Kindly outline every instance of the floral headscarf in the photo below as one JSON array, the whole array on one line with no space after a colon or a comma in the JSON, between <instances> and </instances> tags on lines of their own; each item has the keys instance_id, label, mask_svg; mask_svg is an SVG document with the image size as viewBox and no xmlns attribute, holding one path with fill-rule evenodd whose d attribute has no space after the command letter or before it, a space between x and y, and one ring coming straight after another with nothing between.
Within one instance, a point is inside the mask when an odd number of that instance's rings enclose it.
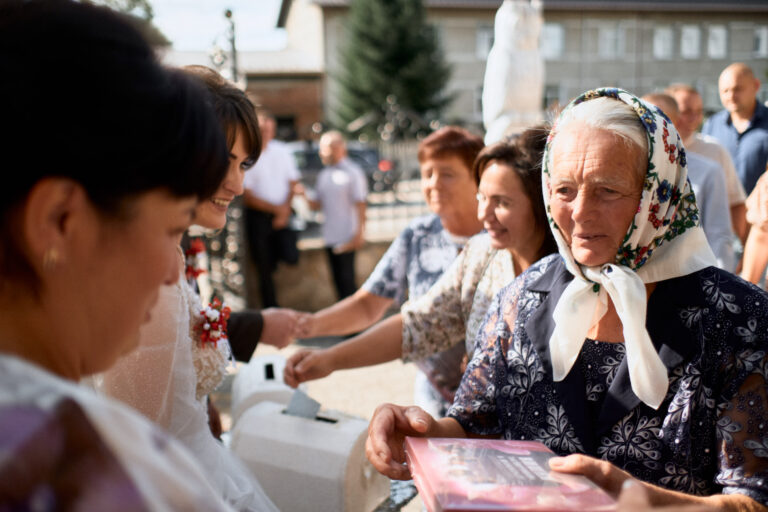
<instances>
[{"instance_id":1,"label":"floral headscarf","mask_svg":"<svg viewBox=\"0 0 768 512\"><path fill-rule=\"evenodd\" d=\"M543 194L551 229L567 268L576 277L566 288L554 311L555 328L549 343L555 380L562 380L569 372L578 356L597 309L599 319L607 312L607 295L611 299L622 322L630 380L633 392L645 403L657 409L666 395L668 380L666 369L656 351L645 327L647 306L645 283L651 283L686 275L715 264L716 260L701 228L694 193L687 178L686 157L681 138L672 123L661 110L620 89L604 88L586 92L571 102L557 120L584 102L603 97L615 99L628 105L635 111L646 133L648 149L648 164L638 209L614 261L597 267L586 267L576 262L550 212L551 147L558 129L557 121L549 137L543 160Z\"/></svg>"}]
</instances>

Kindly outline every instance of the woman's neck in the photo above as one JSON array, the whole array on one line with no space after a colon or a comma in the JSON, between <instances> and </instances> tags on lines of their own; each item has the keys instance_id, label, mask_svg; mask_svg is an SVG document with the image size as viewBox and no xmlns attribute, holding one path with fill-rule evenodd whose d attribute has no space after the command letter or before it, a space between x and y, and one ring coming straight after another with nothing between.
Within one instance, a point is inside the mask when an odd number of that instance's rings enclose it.
<instances>
[{"instance_id":1,"label":"woman's neck","mask_svg":"<svg viewBox=\"0 0 768 512\"><path fill-rule=\"evenodd\" d=\"M16 299L12 305L4 301L0 305L0 348L0 352L18 357L41 367L61 377L71 380L80 380L80 371L74 358L66 357L71 352L60 349L66 344L63 340L59 339L46 321L46 315L41 310L39 305L35 303L22 304L25 299Z\"/></svg>"},{"instance_id":2,"label":"woman's neck","mask_svg":"<svg viewBox=\"0 0 768 512\"><path fill-rule=\"evenodd\" d=\"M515 275L519 275L530 267L534 263L544 256L540 254L544 237L542 234L541 236L529 243L525 244L523 248L507 248L508 252L512 255L513 264Z\"/></svg>"},{"instance_id":3,"label":"woman's neck","mask_svg":"<svg viewBox=\"0 0 768 512\"><path fill-rule=\"evenodd\" d=\"M605 342L616 343L624 343L623 326L610 296L607 296L607 311L590 329L587 334L588 338ZM647 302L656 286L656 283L646 283L646 300ZM594 315L597 316L597 310Z\"/></svg>"},{"instance_id":4,"label":"woman's neck","mask_svg":"<svg viewBox=\"0 0 768 512\"><path fill-rule=\"evenodd\" d=\"M477 219L476 214L464 215L459 214L449 215L440 215L442 225L445 230L454 235L464 237L470 237L480 232L483 229L482 222Z\"/></svg>"}]
</instances>

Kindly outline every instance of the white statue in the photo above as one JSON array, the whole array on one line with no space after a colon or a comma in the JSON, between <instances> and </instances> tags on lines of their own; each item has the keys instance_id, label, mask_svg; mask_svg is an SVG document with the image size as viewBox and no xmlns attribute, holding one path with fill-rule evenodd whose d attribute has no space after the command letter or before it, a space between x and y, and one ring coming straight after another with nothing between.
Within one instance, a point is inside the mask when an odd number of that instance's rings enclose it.
<instances>
[{"instance_id":1,"label":"white statue","mask_svg":"<svg viewBox=\"0 0 768 512\"><path fill-rule=\"evenodd\" d=\"M542 27L541 0L504 0L495 17L495 40L488 57L482 98L483 110L483 120L486 130L485 142L488 144L499 141L507 132L519 131L526 127L541 122L544 80L544 66L539 46L539 39Z\"/></svg>"}]
</instances>

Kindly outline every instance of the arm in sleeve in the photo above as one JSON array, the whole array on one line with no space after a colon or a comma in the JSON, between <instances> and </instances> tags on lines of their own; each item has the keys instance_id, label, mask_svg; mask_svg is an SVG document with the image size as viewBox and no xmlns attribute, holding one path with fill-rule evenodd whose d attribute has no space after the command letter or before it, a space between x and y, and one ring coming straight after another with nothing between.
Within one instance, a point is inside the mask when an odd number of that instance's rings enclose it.
<instances>
[{"instance_id":1,"label":"arm in sleeve","mask_svg":"<svg viewBox=\"0 0 768 512\"><path fill-rule=\"evenodd\" d=\"M392 243L362 286L361 289L375 295L393 300L398 304L402 304L406 298L408 290L407 267L413 234L413 229L409 226L404 229Z\"/></svg>"},{"instance_id":2,"label":"arm in sleeve","mask_svg":"<svg viewBox=\"0 0 768 512\"><path fill-rule=\"evenodd\" d=\"M725 179L719 168L712 167L713 171L708 177L708 187L700 209L702 217L702 221L708 241L718 261L719 267L730 272L735 271L736 264L732 242L733 238L733 233L731 229L730 214L727 199Z\"/></svg>"},{"instance_id":3,"label":"arm in sleeve","mask_svg":"<svg viewBox=\"0 0 768 512\"><path fill-rule=\"evenodd\" d=\"M402 352L404 360L419 360L450 348L456 344L464 342L466 331L466 317L468 312L463 309L462 285L468 250L464 249L446 271L427 293L415 300L406 302L401 309L402 321Z\"/></svg>"},{"instance_id":4,"label":"arm in sleeve","mask_svg":"<svg viewBox=\"0 0 768 512\"><path fill-rule=\"evenodd\" d=\"M258 344L263 328L263 317L260 311L256 310L244 310L246 311L233 312L229 318L228 329L228 333L229 341L232 353L237 361L245 362L249 361Z\"/></svg>"}]
</instances>

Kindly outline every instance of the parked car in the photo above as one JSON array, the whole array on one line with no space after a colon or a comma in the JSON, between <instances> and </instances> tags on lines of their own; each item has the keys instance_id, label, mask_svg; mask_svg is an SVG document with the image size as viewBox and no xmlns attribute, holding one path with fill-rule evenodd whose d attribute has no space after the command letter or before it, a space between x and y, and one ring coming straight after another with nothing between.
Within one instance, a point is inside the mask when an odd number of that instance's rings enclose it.
<instances>
[{"instance_id":1,"label":"parked car","mask_svg":"<svg viewBox=\"0 0 768 512\"><path fill-rule=\"evenodd\" d=\"M349 158L362 168L367 178L369 190L377 192L392 190L400 175L397 165L392 161L381 157L376 147L356 142L349 142L347 148ZM318 147L316 143L311 141L298 141L286 143L293 154L297 165L302 175L302 182L309 188L314 188L318 173L324 167L318 153Z\"/></svg>"}]
</instances>

